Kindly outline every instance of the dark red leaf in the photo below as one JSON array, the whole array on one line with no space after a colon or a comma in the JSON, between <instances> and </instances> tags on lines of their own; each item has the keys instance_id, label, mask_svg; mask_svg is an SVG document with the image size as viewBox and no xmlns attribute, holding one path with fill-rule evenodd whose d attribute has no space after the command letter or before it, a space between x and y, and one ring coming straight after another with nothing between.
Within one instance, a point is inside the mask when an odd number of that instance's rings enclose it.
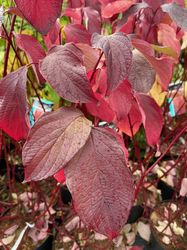
<instances>
[{"instance_id":1,"label":"dark red leaf","mask_svg":"<svg viewBox=\"0 0 187 250\"><path fill-rule=\"evenodd\" d=\"M98 11L90 7L87 7L83 8L84 15L84 19L87 29L90 34L93 34L95 32L100 33L101 31L101 19L100 15Z\"/></svg>"},{"instance_id":2,"label":"dark red leaf","mask_svg":"<svg viewBox=\"0 0 187 250\"><path fill-rule=\"evenodd\" d=\"M121 26L120 23L120 19L118 22L114 23L114 26L115 32L122 32L126 34L132 34L133 32L135 20L135 17L134 16L130 16L125 24ZM119 23L119 27L118 25Z\"/></svg>"},{"instance_id":3,"label":"dark red leaf","mask_svg":"<svg viewBox=\"0 0 187 250\"><path fill-rule=\"evenodd\" d=\"M129 74L132 62L132 53L131 44L127 36L123 33L114 33L113 35L105 36L94 33L92 37L92 43L94 47L103 50L106 60L107 69L108 87L109 91L114 89L118 87L119 85L128 75Z\"/></svg>"},{"instance_id":4,"label":"dark red leaf","mask_svg":"<svg viewBox=\"0 0 187 250\"><path fill-rule=\"evenodd\" d=\"M40 180L46 178L55 174L83 147L87 140L91 130L91 122L85 118L81 112L75 109L69 108L61 108L56 111L44 114L34 125L31 129L27 140L23 148L23 152L22 156L25 169L25 181L36 180Z\"/></svg>"},{"instance_id":5,"label":"dark red leaf","mask_svg":"<svg viewBox=\"0 0 187 250\"><path fill-rule=\"evenodd\" d=\"M44 58L46 55L45 51L44 50L36 38L32 36L24 34L18 34L14 33L16 40L16 44L19 48L25 52L28 57L30 63L35 63L32 65L36 73L36 76L38 76L38 79L40 83L44 83L45 81L45 80L42 76L39 71L39 60Z\"/></svg>"},{"instance_id":6,"label":"dark red leaf","mask_svg":"<svg viewBox=\"0 0 187 250\"><path fill-rule=\"evenodd\" d=\"M64 0L31 0L33 1L27 0L15 0L15 3L22 13L27 21L37 30L41 33L41 34L46 35L51 28L52 28L55 23L57 18L59 17L61 13L61 9L63 1Z\"/></svg>"},{"instance_id":7,"label":"dark red leaf","mask_svg":"<svg viewBox=\"0 0 187 250\"><path fill-rule=\"evenodd\" d=\"M66 43L72 42L75 43L83 43L90 44L91 36L84 26L80 24L70 24L64 27L64 31L66 36Z\"/></svg>"},{"instance_id":8,"label":"dark red leaf","mask_svg":"<svg viewBox=\"0 0 187 250\"><path fill-rule=\"evenodd\" d=\"M168 13L171 18L172 18L174 22L175 21L178 26L184 30L187 31L187 9L183 7L182 7L174 2L174 3L165 4L161 6L161 7L163 11Z\"/></svg>"},{"instance_id":9,"label":"dark red leaf","mask_svg":"<svg viewBox=\"0 0 187 250\"><path fill-rule=\"evenodd\" d=\"M90 7L96 10L100 13L101 9L101 4L99 0L85 0L85 5L86 7Z\"/></svg>"},{"instance_id":10,"label":"dark red leaf","mask_svg":"<svg viewBox=\"0 0 187 250\"><path fill-rule=\"evenodd\" d=\"M129 249L130 250L143 250L145 248L142 246L134 246Z\"/></svg>"},{"instance_id":11,"label":"dark red leaf","mask_svg":"<svg viewBox=\"0 0 187 250\"><path fill-rule=\"evenodd\" d=\"M86 69L82 64L83 58L82 60L83 55L81 51L73 44L67 44L63 46L55 46L50 50L48 54L40 63L40 70L45 79L49 82L58 94L65 99L76 103L81 102L83 103L92 101L92 91L87 78L86 73Z\"/></svg>"},{"instance_id":12,"label":"dark red leaf","mask_svg":"<svg viewBox=\"0 0 187 250\"><path fill-rule=\"evenodd\" d=\"M100 233L105 235L111 239L117 236L117 235L127 220L131 208L134 195L134 189L133 180L126 163L123 149L121 147L114 136L108 129L98 128L93 128L90 136L86 144L70 162L65 166L66 183L72 195L74 207L83 222L90 228Z\"/></svg>"},{"instance_id":13,"label":"dark red leaf","mask_svg":"<svg viewBox=\"0 0 187 250\"><path fill-rule=\"evenodd\" d=\"M161 132L163 124L163 119L161 109L154 100L154 99L147 95L143 94L136 94L136 98L139 105L139 108L142 116L142 120L145 130L147 141L149 145L154 145L158 142Z\"/></svg>"},{"instance_id":14,"label":"dark red leaf","mask_svg":"<svg viewBox=\"0 0 187 250\"><path fill-rule=\"evenodd\" d=\"M14 139L18 141L22 139L26 139L29 129L29 123L27 117L26 118L27 112L26 87L27 77L27 67L20 67L18 70L9 74L2 79L0 81L0 129L1 129Z\"/></svg>"},{"instance_id":15,"label":"dark red leaf","mask_svg":"<svg viewBox=\"0 0 187 250\"><path fill-rule=\"evenodd\" d=\"M45 43L49 50L53 45L60 45L61 43L61 27L59 22L57 20L56 22L52 29L50 29L50 30L46 36L43 36L43 38L45 42Z\"/></svg>"},{"instance_id":16,"label":"dark red leaf","mask_svg":"<svg viewBox=\"0 0 187 250\"><path fill-rule=\"evenodd\" d=\"M144 0L144 2L146 2L154 11L158 9L162 4L166 2L166 0Z\"/></svg>"},{"instance_id":17,"label":"dark red leaf","mask_svg":"<svg viewBox=\"0 0 187 250\"><path fill-rule=\"evenodd\" d=\"M124 12L122 18L118 21L117 26L117 27L116 31L120 31L120 30L123 26L123 25L127 23L129 17L135 14L140 10L148 7L148 5L144 2L142 3L137 3L133 5L127 10ZM132 24L133 26L133 23Z\"/></svg>"},{"instance_id":18,"label":"dark red leaf","mask_svg":"<svg viewBox=\"0 0 187 250\"><path fill-rule=\"evenodd\" d=\"M126 117L129 112L131 108L133 97L131 86L128 81L125 81L117 87L115 90L111 92L108 99L109 105L112 110L115 111L117 118L117 120L121 120Z\"/></svg>"},{"instance_id":19,"label":"dark red leaf","mask_svg":"<svg viewBox=\"0 0 187 250\"><path fill-rule=\"evenodd\" d=\"M67 1L69 2L69 6L72 8L78 8L82 6L84 1L85 0L70 0L72 1Z\"/></svg>"},{"instance_id":20,"label":"dark red leaf","mask_svg":"<svg viewBox=\"0 0 187 250\"><path fill-rule=\"evenodd\" d=\"M149 92L151 88L155 81L155 75L156 77L155 71L148 61L143 55L143 54L136 50L133 50L133 58L131 70L128 79L130 83L131 83L134 90L138 92L147 93Z\"/></svg>"},{"instance_id":21,"label":"dark red leaf","mask_svg":"<svg viewBox=\"0 0 187 250\"><path fill-rule=\"evenodd\" d=\"M123 12L130 8L136 1L134 0L125 0L127 1L121 0L117 0L117 1L110 3L109 3L105 6L102 8L102 17L105 18L109 18L113 16L115 14L119 14L117 13Z\"/></svg>"},{"instance_id":22,"label":"dark red leaf","mask_svg":"<svg viewBox=\"0 0 187 250\"><path fill-rule=\"evenodd\" d=\"M126 118L122 120L118 122L117 121L117 125L121 131L128 135L132 137L134 135L137 133L142 122L142 117L136 101L136 100L133 99L133 100L130 112L129 112L128 116L124 117Z\"/></svg>"}]
</instances>

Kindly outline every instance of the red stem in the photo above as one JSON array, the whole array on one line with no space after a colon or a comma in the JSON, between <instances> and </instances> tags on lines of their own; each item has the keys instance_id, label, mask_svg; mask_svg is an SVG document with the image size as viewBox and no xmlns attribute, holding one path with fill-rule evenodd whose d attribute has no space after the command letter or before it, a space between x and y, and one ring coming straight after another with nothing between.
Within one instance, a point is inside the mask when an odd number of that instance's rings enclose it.
<instances>
[{"instance_id":1,"label":"red stem","mask_svg":"<svg viewBox=\"0 0 187 250\"><path fill-rule=\"evenodd\" d=\"M179 138L187 129L187 125L185 125L172 141L164 152L156 161L150 168L145 171L145 172L141 177L136 189L135 194L135 198L133 199L136 199L140 189L143 185L144 178L151 172L152 172L155 167L161 160L166 154Z\"/></svg>"},{"instance_id":2,"label":"red stem","mask_svg":"<svg viewBox=\"0 0 187 250\"><path fill-rule=\"evenodd\" d=\"M4 67L3 76L4 78L7 74L8 62L10 50L11 44L8 42L6 50L5 58L4 63ZM10 39L10 41L12 37L12 33L14 29L14 25L16 20L16 15L13 15L11 23L10 32L8 36ZM2 24L3 28L4 28L4 27Z\"/></svg>"}]
</instances>

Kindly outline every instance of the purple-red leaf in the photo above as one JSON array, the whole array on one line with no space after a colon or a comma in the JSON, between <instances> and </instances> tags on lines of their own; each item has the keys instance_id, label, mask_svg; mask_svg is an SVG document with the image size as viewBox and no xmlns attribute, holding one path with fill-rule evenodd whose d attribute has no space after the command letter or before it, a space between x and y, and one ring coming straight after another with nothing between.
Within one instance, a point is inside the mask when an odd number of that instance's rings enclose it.
<instances>
[{"instance_id":1,"label":"purple-red leaf","mask_svg":"<svg viewBox=\"0 0 187 250\"><path fill-rule=\"evenodd\" d=\"M131 108L133 97L131 86L128 81L125 81L113 91L111 93L108 100L109 102L110 108L114 111L115 111L117 118L117 120L121 120L126 117L129 112Z\"/></svg>"},{"instance_id":2,"label":"purple-red leaf","mask_svg":"<svg viewBox=\"0 0 187 250\"><path fill-rule=\"evenodd\" d=\"M147 4L143 2L144 3L137 3L133 5L127 10L124 12L122 17L119 21L118 19L116 30L116 31L120 31L120 30L123 26L125 24L128 22L128 18L131 16L135 15L138 11L148 7L148 5Z\"/></svg>"},{"instance_id":3,"label":"purple-red leaf","mask_svg":"<svg viewBox=\"0 0 187 250\"><path fill-rule=\"evenodd\" d=\"M15 0L15 3L22 13L27 21L37 30L42 34L44 35L48 33L48 31L52 28L55 23L57 18L59 17L61 13L61 9L63 1L64 0L31 0L33 1L27 0Z\"/></svg>"},{"instance_id":4,"label":"purple-red leaf","mask_svg":"<svg viewBox=\"0 0 187 250\"><path fill-rule=\"evenodd\" d=\"M163 11L168 13L171 18L172 18L174 22L175 21L178 26L184 30L187 31L187 9L178 5L179 4L173 3L168 3L170 4L165 4L161 6L161 7Z\"/></svg>"},{"instance_id":5,"label":"purple-red leaf","mask_svg":"<svg viewBox=\"0 0 187 250\"><path fill-rule=\"evenodd\" d=\"M90 7L85 7L84 9L83 7L84 17L84 18L88 32L91 34L93 34L95 32L100 33L101 31L101 19L100 15L98 11Z\"/></svg>"},{"instance_id":6,"label":"purple-red leaf","mask_svg":"<svg viewBox=\"0 0 187 250\"><path fill-rule=\"evenodd\" d=\"M45 51L44 50L36 38L32 36L24 34L18 34L14 33L16 40L16 44L19 48L25 52L29 59L30 63L35 63L32 65L36 73L36 77L37 75L40 83L44 83L45 81L45 80L40 73L38 67L39 60L44 58L46 55Z\"/></svg>"},{"instance_id":7,"label":"purple-red leaf","mask_svg":"<svg viewBox=\"0 0 187 250\"><path fill-rule=\"evenodd\" d=\"M81 112L75 109L69 108L61 108L56 111L50 113L46 113L35 123L30 132L27 141L24 146L22 155L23 161L25 168L25 179L26 181L43 179L53 175L59 171L85 144L87 140L91 130L91 122L85 118Z\"/></svg>"},{"instance_id":8,"label":"purple-red leaf","mask_svg":"<svg viewBox=\"0 0 187 250\"><path fill-rule=\"evenodd\" d=\"M142 116L142 120L145 130L147 141L149 145L154 145L159 142L157 141L159 140L163 124L163 119L161 109L154 100L154 99L147 95L143 94L136 94L136 98L139 105L139 108Z\"/></svg>"},{"instance_id":9,"label":"purple-red leaf","mask_svg":"<svg viewBox=\"0 0 187 250\"><path fill-rule=\"evenodd\" d=\"M125 160L124 151L113 134L108 129L98 128L93 128L90 137L85 145L69 163L65 167L66 183L72 195L74 207L83 222L90 228L98 232L107 236L111 239L117 236L120 230L127 220L134 196L134 188L132 175L130 173Z\"/></svg>"},{"instance_id":10,"label":"purple-red leaf","mask_svg":"<svg viewBox=\"0 0 187 250\"><path fill-rule=\"evenodd\" d=\"M128 79L130 83L131 83L134 90L138 92L147 93L149 92L151 88L155 81L155 71L151 65L148 61L143 55L143 54L136 50L133 50L133 58L131 70Z\"/></svg>"},{"instance_id":11,"label":"purple-red leaf","mask_svg":"<svg viewBox=\"0 0 187 250\"><path fill-rule=\"evenodd\" d=\"M144 2L146 2L155 12L160 6L160 5L164 3L166 1L164 0L144 0Z\"/></svg>"},{"instance_id":12,"label":"purple-red leaf","mask_svg":"<svg viewBox=\"0 0 187 250\"><path fill-rule=\"evenodd\" d=\"M121 82L128 77L130 70L132 62L132 52L131 43L128 37L123 33L115 33L111 35L107 36L100 35L96 33L94 33L92 37L92 43L95 48L97 48L101 49L104 53L106 60L107 70L108 84L109 82L108 90L112 90L118 87Z\"/></svg>"},{"instance_id":13,"label":"purple-red leaf","mask_svg":"<svg viewBox=\"0 0 187 250\"><path fill-rule=\"evenodd\" d=\"M50 50L48 54L40 63L40 70L45 79L49 82L58 94L65 99L76 103L80 102L84 103L92 101L92 91L88 81L85 68L82 64L83 59L83 55L80 49L79 49L73 44L67 44L63 46L55 46Z\"/></svg>"},{"instance_id":14,"label":"purple-red leaf","mask_svg":"<svg viewBox=\"0 0 187 250\"><path fill-rule=\"evenodd\" d=\"M26 139L29 129L28 121L26 117L27 111L26 89L27 75L27 67L21 67L16 71L9 74L0 80L0 129L1 129L14 139L18 141L22 139Z\"/></svg>"},{"instance_id":15,"label":"purple-red leaf","mask_svg":"<svg viewBox=\"0 0 187 250\"><path fill-rule=\"evenodd\" d=\"M66 43L72 42L75 43L83 43L90 44L91 36L84 26L80 24L70 24L64 27L64 31L66 36Z\"/></svg>"}]
</instances>

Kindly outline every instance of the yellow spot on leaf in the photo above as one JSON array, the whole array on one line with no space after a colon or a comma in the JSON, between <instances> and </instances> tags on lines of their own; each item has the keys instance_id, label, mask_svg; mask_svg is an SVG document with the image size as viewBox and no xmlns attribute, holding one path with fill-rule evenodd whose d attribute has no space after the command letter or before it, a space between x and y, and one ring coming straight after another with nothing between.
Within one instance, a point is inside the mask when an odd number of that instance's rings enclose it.
<instances>
[{"instance_id":1,"label":"yellow spot on leaf","mask_svg":"<svg viewBox=\"0 0 187 250\"><path fill-rule=\"evenodd\" d=\"M164 102L166 96L166 92L162 90L162 89L158 81L156 80L152 87L150 91L150 93L153 98L157 103L160 106L162 106Z\"/></svg>"}]
</instances>

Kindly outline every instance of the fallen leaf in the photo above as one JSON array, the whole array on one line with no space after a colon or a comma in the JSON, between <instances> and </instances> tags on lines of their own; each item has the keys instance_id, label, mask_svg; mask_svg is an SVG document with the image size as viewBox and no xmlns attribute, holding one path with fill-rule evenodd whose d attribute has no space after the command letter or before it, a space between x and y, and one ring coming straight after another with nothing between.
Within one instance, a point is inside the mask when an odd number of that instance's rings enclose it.
<instances>
[{"instance_id":1,"label":"fallen leaf","mask_svg":"<svg viewBox=\"0 0 187 250\"><path fill-rule=\"evenodd\" d=\"M139 221L137 226L137 230L141 237L145 240L149 242L151 234L150 225L151 224L146 224L140 221Z\"/></svg>"}]
</instances>

